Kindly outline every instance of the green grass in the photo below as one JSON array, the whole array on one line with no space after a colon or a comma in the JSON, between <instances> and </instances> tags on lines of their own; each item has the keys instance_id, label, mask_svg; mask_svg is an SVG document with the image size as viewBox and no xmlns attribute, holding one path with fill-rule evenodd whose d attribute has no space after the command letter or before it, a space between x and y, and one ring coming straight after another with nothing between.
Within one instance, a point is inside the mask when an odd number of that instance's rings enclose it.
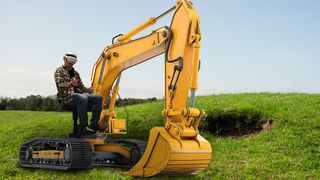
<instances>
[{"instance_id":1,"label":"green grass","mask_svg":"<svg viewBox=\"0 0 320 180\"><path fill-rule=\"evenodd\" d=\"M207 130L200 133L211 142L213 153L212 161L208 168L198 174L189 177L193 179L205 178L210 179L268 179L272 178L279 179L320 179L320 95L308 94L281 94L261 93L259 94L240 94L209 96L203 96L197 97L196 102L197 107L205 109L208 114L220 111L229 111L256 110L266 116L274 119L274 124L272 129L253 136L246 136L241 138L221 137L211 135ZM23 169L19 167L18 158L19 145L24 142L35 137L65 136L72 128L71 113L12 111L0 111L0 178L15 178L46 179L50 178L75 179L128 179L133 178L122 175L126 170L114 168L99 168L82 171L76 171L66 172L46 170ZM129 126L129 134L121 138L134 138L147 140L150 128L154 126L161 126L164 122L160 114L163 108L162 102L157 102L126 107L130 113ZM123 108L117 109L119 118L126 118ZM186 177L174 177L182 179Z\"/></svg>"}]
</instances>

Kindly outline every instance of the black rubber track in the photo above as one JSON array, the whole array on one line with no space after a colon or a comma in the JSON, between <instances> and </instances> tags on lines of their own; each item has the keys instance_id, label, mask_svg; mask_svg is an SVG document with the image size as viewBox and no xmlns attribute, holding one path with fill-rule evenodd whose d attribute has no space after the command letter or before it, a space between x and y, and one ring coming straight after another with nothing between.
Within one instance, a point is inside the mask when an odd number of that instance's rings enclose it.
<instances>
[{"instance_id":1,"label":"black rubber track","mask_svg":"<svg viewBox=\"0 0 320 180\"><path fill-rule=\"evenodd\" d=\"M92 149L91 144L78 138L37 138L21 145L20 150L20 163L21 167L34 168L38 168L59 170L80 169L87 169L92 166L96 167L100 166L129 168L133 167L142 156L145 150L146 146L146 142L144 141L129 139L122 140L116 139L115 140L107 139L105 141L106 144L118 144L122 146L126 147L135 154L132 159L128 159L121 155L117 153L93 152ZM66 158L66 153L64 159L58 159L30 158L32 155L31 147L32 149L38 151L47 149L39 149L39 145L50 144L50 143L59 144L57 149L61 150L65 150L69 148L69 157L71 158Z\"/></svg>"},{"instance_id":2,"label":"black rubber track","mask_svg":"<svg viewBox=\"0 0 320 180\"><path fill-rule=\"evenodd\" d=\"M39 168L59 170L80 169L87 169L91 167L93 156L92 148L90 143L74 138L37 138L21 145L19 155L20 153L20 164L22 167L35 168ZM57 144L57 149L63 150L68 153L69 158L67 157L63 159L54 158L50 159L46 158L32 158L31 153L32 155L32 147L39 146L52 143ZM39 151L44 149L36 149Z\"/></svg>"}]
</instances>

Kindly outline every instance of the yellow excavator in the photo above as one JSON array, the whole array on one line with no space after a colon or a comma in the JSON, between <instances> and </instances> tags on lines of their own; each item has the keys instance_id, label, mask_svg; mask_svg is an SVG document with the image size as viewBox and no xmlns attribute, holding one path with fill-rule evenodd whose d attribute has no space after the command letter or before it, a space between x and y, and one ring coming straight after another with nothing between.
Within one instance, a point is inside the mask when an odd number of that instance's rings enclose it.
<instances>
[{"instance_id":1,"label":"yellow excavator","mask_svg":"<svg viewBox=\"0 0 320 180\"><path fill-rule=\"evenodd\" d=\"M95 93L102 96L104 108L100 116L99 125L102 130L93 135L85 135L76 137L60 138L36 138L20 146L20 163L21 167L56 169L60 170L77 169L84 169L96 166L128 167L132 169L125 173L131 176L148 177L156 175L186 175L196 173L206 168L210 163L212 152L210 143L199 134L198 126L205 113L202 109L195 108L195 93L197 89L198 72L200 65L199 55L201 38L199 17L192 3L186 0L177 0L176 5L157 17L152 17L126 34L113 37L112 45L106 46L92 69L92 86ZM105 138L109 134L127 134L127 123L125 119L117 119L114 108L119 89L121 75L124 70L149 60L161 54L165 54L165 104L162 113L164 120L164 127L152 127L147 144L140 140L112 139ZM135 39L131 38L171 12L174 12L170 27L166 26L152 31L149 35ZM187 107L188 94L190 94L190 105Z\"/></svg>"}]
</instances>

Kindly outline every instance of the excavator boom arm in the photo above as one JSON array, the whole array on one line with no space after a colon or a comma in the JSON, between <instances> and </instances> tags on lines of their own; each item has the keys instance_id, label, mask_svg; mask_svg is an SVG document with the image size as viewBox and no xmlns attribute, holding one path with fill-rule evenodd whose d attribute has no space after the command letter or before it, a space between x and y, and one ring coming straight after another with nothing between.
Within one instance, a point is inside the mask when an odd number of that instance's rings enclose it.
<instances>
[{"instance_id":1,"label":"excavator boom arm","mask_svg":"<svg viewBox=\"0 0 320 180\"><path fill-rule=\"evenodd\" d=\"M156 30L149 35L138 39L121 44L116 44L105 48L94 67L94 71L92 80L92 84L95 92L103 96L105 102L108 97L110 91L115 81L122 71L138 64L146 61L152 58L164 53L167 30L166 28L161 28Z\"/></svg>"}]
</instances>

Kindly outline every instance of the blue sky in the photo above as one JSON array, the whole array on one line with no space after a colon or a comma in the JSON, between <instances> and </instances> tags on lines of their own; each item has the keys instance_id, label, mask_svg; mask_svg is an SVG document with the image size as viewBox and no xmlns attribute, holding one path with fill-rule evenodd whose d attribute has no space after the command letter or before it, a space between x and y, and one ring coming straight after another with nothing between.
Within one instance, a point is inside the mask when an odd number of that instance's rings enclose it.
<instances>
[{"instance_id":1,"label":"blue sky","mask_svg":"<svg viewBox=\"0 0 320 180\"><path fill-rule=\"evenodd\" d=\"M271 0L267 1L257 0L228 0L220 1L210 0L192 1L201 18L202 43L201 56L202 67L199 76L199 88L197 93L202 95L209 94L251 92L293 92L318 93L320 89L320 1L314 0ZM73 51L78 54L79 60L75 67L80 73L85 84L89 86L92 67L98 57L105 46L111 43L112 37L120 33L126 33L152 16L157 16L171 7L175 4L175 0L142 0L136 1L124 0L112 1L94 0L90 1L78 0L60 0L50 1L30 0L26 1L6 0L0 0L0 95L12 97L24 97L31 94L50 95L56 94L56 89L53 77L54 70L63 63L62 58L64 52ZM120 94L125 97L163 97L163 55L150 61L125 71L122 77ZM149 34L153 29L170 24L172 14L137 36Z\"/></svg>"}]
</instances>

